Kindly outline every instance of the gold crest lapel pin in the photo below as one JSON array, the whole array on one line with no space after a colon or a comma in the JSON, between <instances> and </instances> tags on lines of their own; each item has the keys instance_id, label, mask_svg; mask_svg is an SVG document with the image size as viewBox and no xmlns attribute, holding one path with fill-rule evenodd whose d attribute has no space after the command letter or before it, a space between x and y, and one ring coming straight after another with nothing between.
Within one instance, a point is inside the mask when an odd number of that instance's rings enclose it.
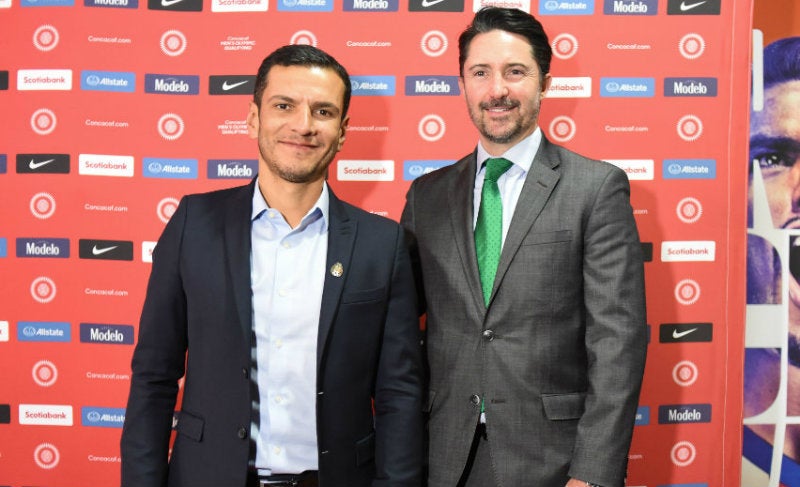
<instances>
[{"instance_id":1,"label":"gold crest lapel pin","mask_svg":"<svg viewBox=\"0 0 800 487\"><path fill-rule=\"evenodd\" d=\"M337 277L337 278L342 276L344 271L343 266L340 262L337 262L331 267L330 272L332 276Z\"/></svg>"}]
</instances>

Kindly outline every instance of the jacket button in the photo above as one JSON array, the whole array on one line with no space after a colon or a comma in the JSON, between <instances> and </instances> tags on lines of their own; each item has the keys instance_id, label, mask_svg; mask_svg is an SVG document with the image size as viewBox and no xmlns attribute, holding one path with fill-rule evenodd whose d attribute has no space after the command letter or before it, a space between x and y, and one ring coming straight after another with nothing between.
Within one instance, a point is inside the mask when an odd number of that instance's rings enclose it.
<instances>
[{"instance_id":1,"label":"jacket button","mask_svg":"<svg viewBox=\"0 0 800 487\"><path fill-rule=\"evenodd\" d=\"M481 400L480 396L477 394L473 394L470 398L471 403L475 405L476 405L480 404Z\"/></svg>"},{"instance_id":2,"label":"jacket button","mask_svg":"<svg viewBox=\"0 0 800 487\"><path fill-rule=\"evenodd\" d=\"M487 341L491 341L494 339L495 335L493 331L494 330L487 329L482 332L482 337Z\"/></svg>"},{"instance_id":3,"label":"jacket button","mask_svg":"<svg viewBox=\"0 0 800 487\"><path fill-rule=\"evenodd\" d=\"M240 427L237 432L237 434L238 438L243 439L247 438L248 434L247 435L247 431L244 427Z\"/></svg>"},{"instance_id":4,"label":"jacket button","mask_svg":"<svg viewBox=\"0 0 800 487\"><path fill-rule=\"evenodd\" d=\"M243 377L246 379L249 378L249 372L247 368L243 367L242 370Z\"/></svg>"}]
</instances>

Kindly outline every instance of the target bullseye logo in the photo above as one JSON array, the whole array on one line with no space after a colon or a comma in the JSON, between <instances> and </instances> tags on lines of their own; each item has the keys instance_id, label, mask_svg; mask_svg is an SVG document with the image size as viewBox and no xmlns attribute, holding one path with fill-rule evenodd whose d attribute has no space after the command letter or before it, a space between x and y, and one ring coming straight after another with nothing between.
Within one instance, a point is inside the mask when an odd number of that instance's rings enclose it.
<instances>
[{"instance_id":1,"label":"target bullseye logo","mask_svg":"<svg viewBox=\"0 0 800 487\"><path fill-rule=\"evenodd\" d=\"M167 223L169 221L176 210L179 204L179 200L172 197L168 197L163 199L158 203L157 208L157 213L158 217L163 223Z\"/></svg>"},{"instance_id":2,"label":"target bullseye logo","mask_svg":"<svg viewBox=\"0 0 800 487\"><path fill-rule=\"evenodd\" d=\"M53 215L56 209L56 203L55 198L50 194L45 192L41 192L34 195L29 202L29 208L34 217L41 219L48 219Z\"/></svg>"},{"instance_id":3,"label":"target bullseye logo","mask_svg":"<svg viewBox=\"0 0 800 487\"><path fill-rule=\"evenodd\" d=\"M33 280L30 287L30 291L33 298L40 303L49 303L55 298L57 289L54 281L48 277L40 276Z\"/></svg>"},{"instance_id":4,"label":"target bullseye logo","mask_svg":"<svg viewBox=\"0 0 800 487\"><path fill-rule=\"evenodd\" d=\"M446 131L446 125L444 120L441 116L434 114L428 114L421 119L418 125L418 132L423 139L430 142L438 141L443 137Z\"/></svg>"},{"instance_id":5,"label":"target bullseye logo","mask_svg":"<svg viewBox=\"0 0 800 487\"><path fill-rule=\"evenodd\" d=\"M697 222L701 217L703 213L703 207L701 203L698 199L691 197L686 197L679 201L676 207L676 212L679 219L683 222L689 224Z\"/></svg>"},{"instance_id":6,"label":"target bullseye logo","mask_svg":"<svg viewBox=\"0 0 800 487\"><path fill-rule=\"evenodd\" d=\"M686 441L682 441L675 444L672 448L670 453L671 461L677 466L682 467L690 465L696 459L696 447L690 442Z\"/></svg>"},{"instance_id":7,"label":"target bullseye logo","mask_svg":"<svg viewBox=\"0 0 800 487\"><path fill-rule=\"evenodd\" d=\"M549 125L549 133L551 138L558 142L564 143L570 140L575 136L576 130L576 125L573 119L567 116L558 116L553 119Z\"/></svg>"},{"instance_id":8,"label":"target bullseye logo","mask_svg":"<svg viewBox=\"0 0 800 487\"><path fill-rule=\"evenodd\" d=\"M33 37L33 43L36 48L41 51L50 51L57 46L60 38L58 30L54 26L47 24L39 26L34 32Z\"/></svg>"},{"instance_id":9,"label":"target bullseye logo","mask_svg":"<svg viewBox=\"0 0 800 487\"><path fill-rule=\"evenodd\" d=\"M438 57L445 53L448 47L448 41L446 36L443 32L436 30L432 30L423 35L421 42L421 48L424 54L430 57Z\"/></svg>"},{"instance_id":10,"label":"target bullseye logo","mask_svg":"<svg viewBox=\"0 0 800 487\"><path fill-rule=\"evenodd\" d=\"M166 113L160 117L157 125L159 134L165 139L171 141L175 140L181 137L184 131L184 127L185 127L183 119L178 115L173 113Z\"/></svg>"},{"instance_id":11,"label":"target bullseye logo","mask_svg":"<svg viewBox=\"0 0 800 487\"><path fill-rule=\"evenodd\" d=\"M308 30L301 30L292 35L290 40L290 44L297 45L308 45L316 47L317 45L317 39L316 35L312 32Z\"/></svg>"},{"instance_id":12,"label":"target bullseye logo","mask_svg":"<svg viewBox=\"0 0 800 487\"><path fill-rule=\"evenodd\" d=\"M682 279L675 287L674 294L676 299L679 303L687 306L695 304L699 299L701 293L701 289L698 283L691 279Z\"/></svg>"},{"instance_id":13,"label":"target bullseye logo","mask_svg":"<svg viewBox=\"0 0 800 487\"><path fill-rule=\"evenodd\" d=\"M168 30L161 36L160 45L162 52L167 55L174 57L183 54L187 46L187 40L185 35L179 30Z\"/></svg>"},{"instance_id":14,"label":"target bullseye logo","mask_svg":"<svg viewBox=\"0 0 800 487\"><path fill-rule=\"evenodd\" d=\"M31 129L39 135L47 135L51 133L55 130L57 123L57 118L55 114L52 110L45 108L40 108L33 113L30 119Z\"/></svg>"},{"instance_id":15,"label":"target bullseye logo","mask_svg":"<svg viewBox=\"0 0 800 487\"><path fill-rule=\"evenodd\" d=\"M553 55L560 59L568 59L573 57L578 51L579 44L577 39L573 34L563 33L556 36L553 40L551 44Z\"/></svg>"},{"instance_id":16,"label":"target bullseye logo","mask_svg":"<svg viewBox=\"0 0 800 487\"><path fill-rule=\"evenodd\" d=\"M50 387L57 381L58 375L58 370L55 365L55 364L47 360L40 360L33 366L32 371L33 380L40 386L45 387Z\"/></svg>"},{"instance_id":17,"label":"target bullseye logo","mask_svg":"<svg viewBox=\"0 0 800 487\"><path fill-rule=\"evenodd\" d=\"M677 123L677 134L684 140L690 142L697 140L703 134L703 124L701 119L695 115L690 114L681 117Z\"/></svg>"},{"instance_id":18,"label":"target bullseye logo","mask_svg":"<svg viewBox=\"0 0 800 487\"><path fill-rule=\"evenodd\" d=\"M34 460L38 467L47 470L55 468L58 464L60 460L60 452L55 446L49 443L42 443L35 448L34 453Z\"/></svg>"},{"instance_id":19,"label":"target bullseye logo","mask_svg":"<svg viewBox=\"0 0 800 487\"><path fill-rule=\"evenodd\" d=\"M682 37L679 43L679 51L682 56L687 59L695 59L699 57L704 53L705 47L705 43L704 39L701 35L694 33L689 33Z\"/></svg>"}]
</instances>

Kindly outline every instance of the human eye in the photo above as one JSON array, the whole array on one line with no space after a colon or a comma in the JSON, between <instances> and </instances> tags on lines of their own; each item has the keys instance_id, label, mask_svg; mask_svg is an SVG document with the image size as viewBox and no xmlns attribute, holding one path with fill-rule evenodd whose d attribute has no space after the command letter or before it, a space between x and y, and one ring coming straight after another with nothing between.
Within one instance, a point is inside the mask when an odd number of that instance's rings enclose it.
<instances>
[{"instance_id":1,"label":"human eye","mask_svg":"<svg viewBox=\"0 0 800 487\"><path fill-rule=\"evenodd\" d=\"M776 171L792 167L798 158L797 156L793 157L791 155L781 152L763 152L765 153L754 154L752 157L752 161L758 164L762 170Z\"/></svg>"}]
</instances>

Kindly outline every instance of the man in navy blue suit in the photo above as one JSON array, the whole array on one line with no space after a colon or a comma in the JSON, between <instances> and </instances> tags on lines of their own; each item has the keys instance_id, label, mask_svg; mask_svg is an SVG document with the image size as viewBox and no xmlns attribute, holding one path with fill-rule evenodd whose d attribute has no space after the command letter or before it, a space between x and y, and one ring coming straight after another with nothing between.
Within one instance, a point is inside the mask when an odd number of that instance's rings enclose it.
<instances>
[{"instance_id":1,"label":"man in navy blue suit","mask_svg":"<svg viewBox=\"0 0 800 487\"><path fill-rule=\"evenodd\" d=\"M295 45L281 47L262 61L247 119L249 136L258 142L259 176L246 186L184 197L157 243L132 366L133 374L121 444L123 486L250 487L259 486L419 486L422 460L421 359L413 277L401 228L396 222L365 212L338 199L325 182L329 164L344 144L351 87L348 73L335 59L315 47ZM180 378L185 379L173 450L168 449Z\"/></svg>"}]
</instances>

